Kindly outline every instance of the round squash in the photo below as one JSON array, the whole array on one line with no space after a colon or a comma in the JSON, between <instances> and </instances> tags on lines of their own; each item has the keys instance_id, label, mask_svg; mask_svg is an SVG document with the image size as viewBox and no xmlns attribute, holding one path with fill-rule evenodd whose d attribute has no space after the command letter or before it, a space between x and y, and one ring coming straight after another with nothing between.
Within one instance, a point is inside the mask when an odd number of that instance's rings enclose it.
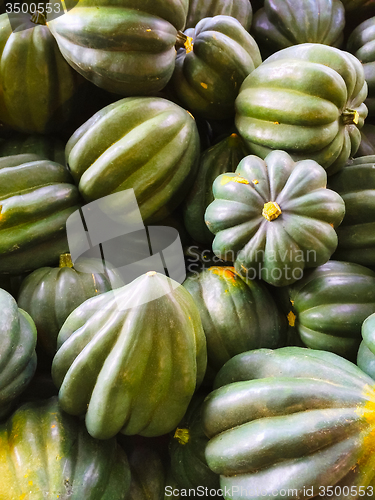
<instances>
[{"instance_id":1,"label":"round squash","mask_svg":"<svg viewBox=\"0 0 375 500\"><path fill-rule=\"evenodd\" d=\"M362 341L359 348L357 358L357 365L367 374L371 377L375 379L375 314L372 314L363 322L361 331L362 335Z\"/></svg>"},{"instance_id":2,"label":"round squash","mask_svg":"<svg viewBox=\"0 0 375 500\"><path fill-rule=\"evenodd\" d=\"M239 353L263 347L274 348L284 345L285 339L286 322L280 313L271 295L262 282L255 280L242 280L233 267L211 267L198 273L191 273L183 284L193 298L200 314L207 342L208 364L212 373L216 373L230 358Z\"/></svg>"},{"instance_id":3,"label":"round squash","mask_svg":"<svg viewBox=\"0 0 375 500\"><path fill-rule=\"evenodd\" d=\"M324 169L313 160L293 161L290 155L283 151L273 151L264 160L252 155L245 157L238 166L235 172L220 175L213 184L214 201L208 206L205 216L206 223L215 236L212 248L215 254L223 260L232 260L238 273L249 279L258 277L275 286L286 286L302 278L304 268L316 267L327 262L337 246L337 236L335 229L342 221L345 211L344 202L338 194L326 188L327 175Z\"/></svg>"},{"instance_id":4,"label":"round squash","mask_svg":"<svg viewBox=\"0 0 375 500\"><path fill-rule=\"evenodd\" d=\"M194 28L198 22L205 18L212 17L219 15L224 15L231 16L237 19L245 29L249 31L252 21L252 6L249 0L189 0L189 7L186 24L186 28Z\"/></svg>"},{"instance_id":5,"label":"round squash","mask_svg":"<svg viewBox=\"0 0 375 500\"><path fill-rule=\"evenodd\" d=\"M243 141L236 133L231 135L212 146L202 153L200 160L197 174L192 188L184 203L184 220L185 226L191 237L199 243L211 245L213 238L212 234L207 227L204 220L204 215L208 206L214 199L212 191L212 185L215 179L221 174L227 172L234 172L237 167L239 162L248 154Z\"/></svg>"},{"instance_id":6,"label":"round squash","mask_svg":"<svg viewBox=\"0 0 375 500\"><path fill-rule=\"evenodd\" d=\"M0 500L30 499L43 500L47 498L77 500L123 500L127 498L130 484L130 471L126 455L114 439L101 442L89 436L83 423L61 411L56 397L45 401L23 404L0 428L0 473L2 484Z\"/></svg>"},{"instance_id":7,"label":"round squash","mask_svg":"<svg viewBox=\"0 0 375 500\"><path fill-rule=\"evenodd\" d=\"M245 78L257 67L261 64L261 57L258 46L253 38L237 20L232 17L221 15L201 20L194 29L190 29L180 35L182 48L177 51L176 65L170 85L173 92L179 102L195 115L206 119L217 120L223 120L234 116L235 111L234 104L241 85Z\"/></svg>"},{"instance_id":8,"label":"round squash","mask_svg":"<svg viewBox=\"0 0 375 500\"><path fill-rule=\"evenodd\" d=\"M206 343L199 313L190 294L178 283L156 272L149 272L124 287L87 300L68 317L58 335L58 350L52 363L52 378L59 389L59 401L63 410L74 415L86 414L86 426L92 436L99 439L107 439L120 432L129 435L158 436L173 430L183 416L197 385L201 384L206 368Z\"/></svg>"},{"instance_id":9,"label":"round squash","mask_svg":"<svg viewBox=\"0 0 375 500\"><path fill-rule=\"evenodd\" d=\"M36 346L36 327L31 317L24 311L18 308L16 301L9 293L0 288L0 308L1 312L0 325L0 417L1 419L9 413L16 399L25 389L30 382L35 372L37 363L35 348Z\"/></svg>"},{"instance_id":10,"label":"round squash","mask_svg":"<svg viewBox=\"0 0 375 500\"><path fill-rule=\"evenodd\" d=\"M303 343L308 347L315 349L330 351L355 361L361 338L361 327L364 320L371 314L375 312L375 273L366 267L351 263L335 261L329 261L306 275L298 282L291 287L290 295L296 317L296 327Z\"/></svg>"},{"instance_id":11,"label":"round squash","mask_svg":"<svg viewBox=\"0 0 375 500\"><path fill-rule=\"evenodd\" d=\"M354 155L360 144L360 130L367 115L367 108L363 102L368 94L362 64L351 54L326 45L305 43L286 48L275 53L266 60L247 77L242 86L236 102L236 125L240 134L246 141L252 153L263 158L273 149L279 149L288 152L294 160L311 159L316 161L326 169L329 175L335 173L343 167L350 156Z\"/></svg>"},{"instance_id":12,"label":"round squash","mask_svg":"<svg viewBox=\"0 0 375 500\"><path fill-rule=\"evenodd\" d=\"M36 325L38 334L38 345L48 356L53 357L56 352L57 336L63 324L72 311L87 299L123 285L121 277L112 268L106 267L106 273L102 272L103 265L102 261L94 259L79 259L79 266L77 271L74 267L69 254L62 254L60 258L59 268L43 267L36 270L26 277L21 286L18 297L18 305L31 315Z\"/></svg>"},{"instance_id":13,"label":"round squash","mask_svg":"<svg viewBox=\"0 0 375 500\"><path fill-rule=\"evenodd\" d=\"M356 263L371 267L375 267L375 242L374 238L375 228L375 206L373 201L375 198L375 181L374 176L375 160L375 156L365 156L349 161L345 168L330 178L330 188L337 192L345 202L346 212L342 223L337 230L338 236L338 246L334 256L335 259Z\"/></svg>"},{"instance_id":14,"label":"round squash","mask_svg":"<svg viewBox=\"0 0 375 500\"><path fill-rule=\"evenodd\" d=\"M254 17L252 28L252 32L260 47L270 54L287 47L303 43L318 43L340 47L343 41L343 31L345 24L345 12L342 2L337 0L287 0L281 2L276 0L265 0L264 7L257 11Z\"/></svg>"},{"instance_id":15,"label":"round squash","mask_svg":"<svg viewBox=\"0 0 375 500\"><path fill-rule=\"evenodd\" d=\"M105 90L125 96L138 95L145 95L162 90L168 82L173 73L175 62L175 46L177 38L177 30L184 29L188 7L188 0L123 0L119 2L112 0L79 0L76 5L63 15L54 19L53 13L47 16L48 26L56 40L62 54L71 66L87 79Z\"/></svg>"},{"instance_id":16,"label":"round squash","mask_svg":"<svg viewBox=\"0 0 375 500\"><path fill-rule=\"evenodd\" d=\"M66 220L75 210L79 209L81 200L77 189L73 184L73 180L67 169L61 165L32 154L23 154L0 158L0 203L1 207L0 228L0 273L18 274L27 271L31 271L43 266L52 265L58 262L59 255L68 251L68 246L66 234Z\"/></svg>"},{"instance_id":17,"label":"round squash","mask_svg":"<svg viewBox=\"0 0 375 500\"><path fill-rule=\"evenodd\" d=\"M162 98L130 97L118 101L105 107L86 122L72 135L66 146L66 158L72 174L84 199L89 202L113 193L133 188L144 222L160 221L172 212L183 200L192 185L196 172L200 150L198 131L193 116L177 105Z\"/></svg>"},{"instance_id":18,"label":"round squash","mask_svg":"<svg viewBox=\"0 0 375 500\"><path fill-rule=\"evenodd\" d=\"M348 39L347 46L348 50L352 53L362 62L366 81L368 85L368 96L365 102L370 117L375 116L375 51L374 47L375 41L375 17L368 19L355 28Z\"/></svg>"},{"instance_id":19,"label":"round squash","mask_svg":"<svg viewBox=\"0 0 375 500\"><path fill-rule=\"evenodd\" d=\"M13 32L9 21L8 14L1 14L0 19L0 121L15 130L26 133L34 133L47 134L63 130L78 112L82 98L81 90L86 81L66 63L60 52L57 44L46 25L36 24L34 28Z\"/></svg>"},{"instance_id":20,"label":"round squash","mask_svg":"<svg viewBox=\"0 0 375 500\"><path fill-rule=\"evenodd\" d=\"M212 471L220 475L220 483L226 499L297 498L303 500L310 498L332 498L336 500L345 498L346 492L351 499L372 498L375 479L373 464L374 428L374 404L375 398L374 381L353 364L335 354L296 347L286 347L275 350L262 349L238 355L230 360L221 370L215 382L215 389L206 399L203 409L203 424L206 434L210 439L206 448L206 460Z\"/></svg>"}]
</instances>

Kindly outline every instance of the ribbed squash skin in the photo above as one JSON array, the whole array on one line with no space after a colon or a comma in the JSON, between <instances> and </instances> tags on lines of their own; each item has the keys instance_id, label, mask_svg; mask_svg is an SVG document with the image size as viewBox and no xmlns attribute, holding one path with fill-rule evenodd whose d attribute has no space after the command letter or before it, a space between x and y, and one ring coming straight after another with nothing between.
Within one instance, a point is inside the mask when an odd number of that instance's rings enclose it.
<instances>
[{"instance_id":1,"label":"ribbed squash skin","mask_svg":"<svg viewBox=\"0 0 375 500\"><path fill-rule=\"evenodd\" d=\"M0 157L0 203L1 207L0 228L0 272L14 274L35 270L40 267L53 264L58 262L59 255L68 251L65 224L70 214L79 208L81 200L77 189L73 184L73 179L66 168L56 163L31 154Z\"/></svg>"},{"instance_id":2,"label":"ribbed squash skin","mask_svg":"<svg viewBox=\"0 0 375 500\"><path fill-rule=\"evenodd\" d=\"M84 79L68 65L62 56L56 43L47 26L37 25L33 28L13 33L7 14L1 14L0 19L0 120L13 129L26 133L35 133L46 134L63 130L66 125L75 115L79 109L80 99L79 89L84 83Z\"/></svg>"},{"instance_id":3,"label":"ribbed squash skin","mask_svg":"<svg viewBox=\"0 0 375 500\"><path fill-rule=\"evenodd\" d=\"M144 221L151 222L162 219L168 215L180 204L192 185L198 164L198 159L200 151L198 131L193 117L185 110L166 99L141 97L142 98L125 98L105 107L80 127L69 140L66 147L66 158L74 178L84 199L88 202L122 190L133 188Z\"/></svg>"},{"instance_id":4,"label":"ribbed squash skin","mask_svg":"<svg viewBox=\"0 0 375 500\"><path fill-rule=\"evenodd\" d=\"M225 495L227 499L250 498L259 500L263 497L308 499L312 497L342 499L342 490L351 499L362 498L368 486L375 486L375 476L373 466L374 420L375 400L374 381L353 364L331 353L295 347L286 347L274 351L263 349L241 354L231 359L222 369L215 382L215 390L206 399L203 410L203 423L205 431L210 440L206 448L207 463L213 471L221 475L221 487L233 492L232 496ZM342 489L345 485L354 487L353 491ZM372 498L371 487L367 491L367 498ZM331 496L327 489L328 485L332 487ZM334 486L342 486L335 493ZM324 495L323 486L328 493Z\"/></svg>"},{"instance_id":5,"label":"ribbed squash skin","mask_svg":"<svg viewBox=\"0 0 375 500\"><path fill-rule=\"evenodd\" d=\"M338 236L338 245L337 250L334 255L334 259L357 263L371 267L375 266L375 241L374 237L375 231L375 183L374 172L375 156L365 156L349 161L345 168L334 176L330 178L330 188L339 193L345 202L346 212L343 222L337 230Z\"/></svg>"},{"instance_id":6,"label":"ribbed squash skin","mask_svg":"<svg viewBox=\"0 0 375 500\"><path fill-rule=\"evenodd\" d=\"M245 29L250 30L252 19L252 7L249 0L189 0L189 7L186 24L186 28L194 28L198 22L205 18L220 15L224 15L231 16L237 19Z\"/></svg>"},{"instance_id":7,"label":"ribbed squash skin","mask_svg":"<svg viewBox=\"0 0 375 500\"><path fill-rule=\"evenodd\" d=\"M356 154L355 157L360 157L364 156L375 155L375 126L371 124L366 124L366 122L364 126L361 130L361 142Z\"/></svg>"},{"instance_id":8,"label":"ribbed squash skin","mask_svg":"<svg viewBox=\"0 0 375 500\"><path fill-rule=\"evenodd\" d=\"M0 288L0 308L1 312L0 321L0 419L9 413L15 400L25 389L31 380L36 369L37 362L35 350L36 342L36 327L31 317L24 311L18 308L16 301L9 293Z\"/></svg>"},{"instance_id":9,"label":"ribbed squash skin","mask_svg":"<svg viewBox=\"0 0 375 500\"><path fill-rule=\"evenodd\" d=\"M205 448L209 440L205 435L202 423L202 404L207 394L197 394L193 398L184 417L175 432L173 437L170 442L171 472L177 483L179 489L196 489L199 487L206 487L209 489L219 489L219 476L210 470L206 462L205 455Z\"/></svg>"},{"instance_id":10,"label":"ribbed squash skin","mask_svg":"<svg viewBox=\"0 0 375 500\"><path fill-rule=\"evenodd\" d=\"M47 498L77 500L125 500L129 491L130 479L129 465L125 453L113 439L102 442L94 439L88 435L83 423L61 411L55 398L36 403L27 403L19 408L0 429L0 474L2 481L0 500L30 499L35 500L43 500Z\"/></svg>"},{"instance_id":11,"label":"ribbed squash skin","mask_svg":"<svg viewBox=\"0 0 375 500\"><path fill-rule=\"evenodd\" d=\"M233 259L237 272L250 279L259 277L268 283L277 286L286 286L302 278L304 268L316 267L327 262L337 246L337 236L335 229L342 221L345 211L344 201L332 190L326 189L327 176L325 170L313 160L306 160L295 163L285 151L273 151L263 160L253 155L249 155L242 160L234 173L223 174L216 179L213 185L214 200L208 207L205 214L206 223L215 236L212 247L215 254L223 260ZM278 208L278 214L268 216L267 208L270 204Z\"/></svg>"},{"instance_id":12,"label":"ribbed squash skin","mask_svg":"<svg viewBox=\"0 0 375 500\"><path fill-rule=\"evenodd\" d=\"M129 494L127 498L130 500L162 500L164 497L164 493L167 477L165 466L160 456L154 448L138 445L132 451L127 453L131 475L131 481Z\"/></svg>"},{"instance_id":13,"label":"ribbed squash skin","mask_svg":"<svg viewBox=\"0 0 375 500\"><path fill-rule=\"evenodd\" d=\"M245 78L257 67L261 64L261 57L258 46L253 38L234 17L221 15L201 20L194 29L186 30L185 35L192 38L191 42L192 46L180 48L177 53L176 66L171 82L171 87L179 102L195 115L206 119L221 120L232 117L234 113L234 104L241 85Z\"/></svg>"},{"instance_id":14,"label":"ribbed squash skin","mask_svg":"<svg viewBox=\"0 0 375 500\"><path fill-rule=\"evenodd\" d=\"M375 17L372 17L360 24L350 35L347 45L349 51L351 52L362 62L366 81L368 85L368 96L365 102L368 108L369 114L371 117L375 115L375 51L374 47L375 41Z\"/></svg>"},{"instance_id":15,"label":"ribbed squash skin","mask_svg":"<svg viewBox=\"0 0 375 500\"><path fill-rule=\"evenodd\" d=\"M271 295L262 282L254 280L245 281L238 275L233 267L211 267L198 273L192 273L183 284L193 298L199 310L207 342L208 364L214 374L232 357L242 352L263 347L274 348L284 345L286 325Z\"/></svg>"},{"instance_id":16,"label":"ribbed squash skin","mask_svg":"<svg viewBox=\"0 0 375 500\"><path fill-rule=\"evenodd\" d=\"M56 349L57 336L63 324L71 312L84 302L85 300L123 285L121 278L115 271L107 268L108 274L102 273L103 262L88 258L84 263L81 258L79 270L63 265L57 268L43 267L36 270L26 277L21 286L18 297L18 305L31 315L36 325L38 334L38 345L50 356L54 356Z\"/></svg>"},{"instance_id":17,"label":"ribbed squash skin","mask_svg":"<svg viewBox=\"0 0 375 500\"><path fill-rule=\"evenodd\" d=\"M106 439L120 432L130 435L156 436L164 434L174 429L183 416L197 385L201 384L206 368L206 342L198 311L189 293L181 286L175 288L176 282L158 273L147 273L123 288L100 295L86 301L68 317L58 335L58 350L52 364L52 377L59 390L59 399L62 409L73 415L86 414L86 426L92 436L101 439Z\"/></svg>"},{"instance_id":18,"label":"ribbed squash skin","mask_svg":"<svg viewBox=\"0 0 375 500\"><path fill-rule=\"evenodd\" d=\"M375 314L372 314L363 322L361 331L362 333L362 341L359 348L357 358L357 365L366 373L373 378L375 377Z\"/></svg>"},{"instance_id":19,"label":"ribbed squash skin","mask_svg":"<svg viewBox=\"0 0 375 500\"><path fill-rule=\"evenodd\" d=\"M356 359L357 352L361 339L361 326L364 320L371 314L375 312L375 273L366 267L350 263L334 261L330 261L311 272L293 286L290 293L296 316L296 327L302 340L307 347L330 351L352 360Z\"/></svg>"},{"instance_id":20,"label":"ribbed squash skin","mask_svg":"<svg viewBox=\"0 0 375 500\"><path fill-rule=\"evenodd\" d=\"M259 45L265 48L267 52L272 53L290 46L302 43L319 43L339 47L343 40L343 31L345 24L345 11L341 0L301 0L285 0L281 2L276 0L265 0L264 7L255 14L252 27L252 32Z\"/></svg>"},{"instance_id":21,"label":"ribbed squash skin","mask_svg":"<svg viewBox=\"0 0 375 500\"><path fill-rule=\"evenodd\" d=\"M56 137L39 135L35 134L31 135L17 134L15 133L10 137L0 141L0 156L8 156L22 154L35 154L39 156L63 165L65 164L65 145L63 141Z\"/></svg>"},{"instance_id":22,"label":"ribbed squash skin","mask_svg":"<svg viewBox=\"0 0 375 500\"><path fill-rule=\"evenodd\" d=\"M207 227L204 220L204 215L208 206L213 200L212 185L215 179L221 174L227 172L234 172L237 167L239 162L247 155L247 151L241 138L236 134L232 134L206 150L201 154L198 170L193 187L190 192L185 201L184 208L184 220L185 226L192 238L196 241L203 244L212 244L213 236Z\"/></svg>"},{"instance_id":23,"label":"ribbed squash skin","mask_svg":"<svg viewBox=\"0 0 375 500\"><path fill-rule=\"evenodd\" d=\"M236 125L240 134L246 141L252 153L263 158L273 149L280 149L289 153L295 161L306 159L315 160L326 169L329 175L335 173L343 167L350 156L354 155L360 144L360 130L367 115L367 109L363 102L368 94L362 65L353 55L335 48L320 44L305 43L284 49L272 55L250 74L243 83L236 101Z\"/></svg>"},{"instance_id":24,"label":"ribbed squash skin","mask_svg":"<svg viewBox=\"0 0 375 500\"><path fill-rule=\"evenodd\" d=\"M62 54L71 66L86 78L105 90L126 96L135 95L144 95L162 90L168 82L173 72L175 61L175 47L177 30L184 29L188 7L188 0L121 0L79 0L77 4L64 15L53 19L47 15L49 27L57 42Z\"/></svg>"}]
</instances>

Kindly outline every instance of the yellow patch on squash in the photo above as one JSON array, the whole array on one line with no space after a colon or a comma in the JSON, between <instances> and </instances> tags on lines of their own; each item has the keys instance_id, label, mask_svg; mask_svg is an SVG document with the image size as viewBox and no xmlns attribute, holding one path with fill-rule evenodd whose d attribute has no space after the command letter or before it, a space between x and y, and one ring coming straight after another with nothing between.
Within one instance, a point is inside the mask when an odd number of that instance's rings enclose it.
<instances>
[{"instance_id":1,"label":"yellow patch on squash","mask_svg":"<svg viewBox=\"0 0 375 500\"><path fill-rule=\"evenodd\" d=\"M185 445L189 442L190 438L190 436L189 429L183 428L177 428L175 432L174 437L181 445Z\"/></svg>"},{"instance_id":2,"label":"yellow patch on squash","mask_svg":"<svg viewBox=\"0 0 375 500\"><path fill-rule=\"evenodd\" d=\"M230 182L233 182L243 184L250 184L248 180L238 175L232 176L227 175L223 175L220 183L221 185L225 185Z\"/></svg>"}]
</instances>

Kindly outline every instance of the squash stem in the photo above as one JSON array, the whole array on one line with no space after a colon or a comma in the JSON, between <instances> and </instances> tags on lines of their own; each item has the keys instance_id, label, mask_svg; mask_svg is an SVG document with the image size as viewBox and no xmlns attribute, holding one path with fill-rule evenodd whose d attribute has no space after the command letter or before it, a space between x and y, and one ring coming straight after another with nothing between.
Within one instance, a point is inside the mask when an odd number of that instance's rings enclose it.
<instances>
[{"instance_id":1,"label":"squash stem","mask_svg":"<svg viewBox=\"0 0 375 500\"><path fill-rule=\"evenodd\" d=\"M43 12L39 11L36 11L32 16L30 20L31 20L31 22L37 25L46 25L46 18Z\"/></svg>"},{"instance_id":2,"label":"squash stem","mask_svg":"<svg viewBox=\"0 0 375 500\"><path fill-rule=\"evenodd\" d=\"M359 114L357 110L355 110L347 108L343 111L342 115L343 121L345 125L349 125L353 124L357 125L359 121Z\"/></svg>"},{"instance_id":3,"label":"squash stem","mask_svg":"<svg viewBox=\"0 0 375 500\"><path fill-rule=\"evenodd\" d=\"M186 35L180 31L177 32L177 37L175 46L176 50L178 50L182 48L185 48L187 54L193 50L193 38Z\"/></svg>"},{"instance_id":4,"label":"squash stem","mask_svg":"<svg viewBox=\"0 0 375 500\"><path fill-rule=\"evenodd\" d=\"M73 268L73 264L70 253L68 253L60 255L59 262L59 268L60 268L66 267Z\"/></svg>"}]
</instances>

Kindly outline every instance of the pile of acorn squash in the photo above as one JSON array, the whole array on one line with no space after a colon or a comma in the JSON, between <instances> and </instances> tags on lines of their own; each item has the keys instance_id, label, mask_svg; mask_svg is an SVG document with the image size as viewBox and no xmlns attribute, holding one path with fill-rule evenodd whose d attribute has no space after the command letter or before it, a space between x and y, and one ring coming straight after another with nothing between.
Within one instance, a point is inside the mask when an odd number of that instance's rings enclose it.
<instances>
[{"instance_id":1,"label":"pile of acorn squash","mask_svg":"<svg viewBox=\"0 0 375 500\"><path fill-rule=\"evenodd\" d=\"M165 500L169 498L288 499L330 498L336 500L375 499L375 2L371 0L74 0L6 2L0 1L0 500ZM164 248L168 235L178 235L174 244Z\"/></svg>"}]
</instances>

